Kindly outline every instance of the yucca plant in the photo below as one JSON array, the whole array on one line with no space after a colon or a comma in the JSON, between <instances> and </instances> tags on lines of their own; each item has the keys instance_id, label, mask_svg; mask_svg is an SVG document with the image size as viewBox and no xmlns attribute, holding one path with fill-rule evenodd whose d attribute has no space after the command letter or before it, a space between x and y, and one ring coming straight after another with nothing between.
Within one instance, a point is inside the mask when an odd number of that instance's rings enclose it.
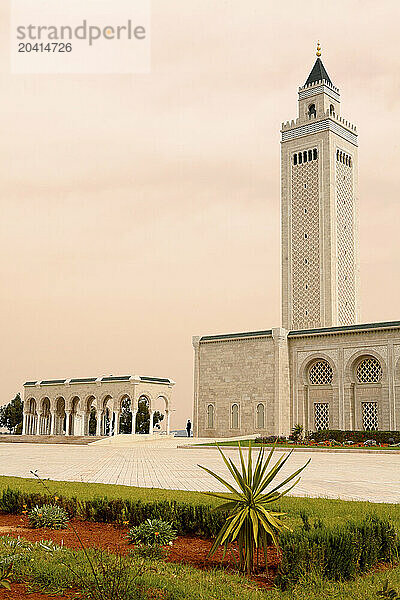
<instances>
[{"instance_id":1,"label":"yucca plant","mask_svg":"<svg viewBox=\"0 0 400 600\"><path fill-rule=\"evenodd\" d=\"M268 507L289 492L298 482L300 478L283 491L279 491L284 486L288 484L302 472L309 463L311 459L303 466L270 490L266 492L267 487L273 482L289 458L291 453L278 459L274 466L268 470L275 448L274 446L266 457L264 447L260 450L253 469L251 442L248 451L247 465L239 442L238 447L240 460L241 472L231 459L227 459L219 446L217 446L222 457L238 488L233 487L230 483L209 469L199 465L204 470L214 477L228 489L230 493L204 492L208 495L220 498L227 501L214 509L230 513L210 549L209 556L214 556L219 546L224 546L224 557L230 543L237 540L239 548L239 563L240 569L248 574L253 573L255 558L261 546L264 554L266 569L268 568L267 559L267 547L271 541L278 549L278 535L284 529L289 529L281 520L285 513L278 512Z\"/></svg>"}]
</instances>

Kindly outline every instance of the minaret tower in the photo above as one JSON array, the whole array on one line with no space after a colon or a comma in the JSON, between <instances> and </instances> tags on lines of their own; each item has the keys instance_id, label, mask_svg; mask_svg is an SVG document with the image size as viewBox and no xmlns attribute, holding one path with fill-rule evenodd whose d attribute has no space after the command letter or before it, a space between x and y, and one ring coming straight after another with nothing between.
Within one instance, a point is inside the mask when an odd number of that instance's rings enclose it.
<instances>
[{"instance_id":1,"label":"minaret tower","mask_svg":"<svg viewBox=\"0 0 400 600\"><path fill-rule=\"evenodd\" d=\"M358 164L356 127L340 116L340 90L334 86L321 60L321 49L318 42L316 61L304 86L299 88L299 115L296 120L282 124L281 159L282 260L282 326L288 330L308 329L353 324L358 322L358 260L356 207L357 203L357 170Z\"/></svg>"}]
</instances>

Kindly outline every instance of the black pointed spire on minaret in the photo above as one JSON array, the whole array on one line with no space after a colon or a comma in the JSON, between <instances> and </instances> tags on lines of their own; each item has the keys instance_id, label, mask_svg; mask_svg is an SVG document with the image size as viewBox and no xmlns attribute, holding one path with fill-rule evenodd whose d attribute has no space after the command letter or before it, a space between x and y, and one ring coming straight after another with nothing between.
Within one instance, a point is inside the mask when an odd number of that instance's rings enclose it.
<instances>
[{"instance_id":1,"label":"black pointed spire on minaret","mask_svg":"<svg viewBox=\"0 0 400 600\"><path fill-rule=\"evenodd\" d=\"M324 80L331 84L333 84L320 58L321 54L321 47L318 41L316 56L317 54L317 59L315 63L305 84L308 85L319 81Z\"/></svg>"}]
</instances>

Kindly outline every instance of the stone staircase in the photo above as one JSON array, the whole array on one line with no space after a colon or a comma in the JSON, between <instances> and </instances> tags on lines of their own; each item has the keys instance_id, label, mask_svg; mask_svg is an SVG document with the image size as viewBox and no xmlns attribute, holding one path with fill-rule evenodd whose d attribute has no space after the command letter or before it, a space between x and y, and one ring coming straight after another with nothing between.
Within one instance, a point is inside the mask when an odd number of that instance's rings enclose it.
<instances>
[{"instance_id":1,"label":"stone staircase","mask_svg":"<svg viewBox=\"0 0 400 600\"><path fill-rule=\"evenodd\" d=\"M105 438L102 436L76 436L54 435L55 436L47 435L0 435L0 442L13 443L24 443L57 444L80 445L87 445Z\"/></svg>"}]
</instances>

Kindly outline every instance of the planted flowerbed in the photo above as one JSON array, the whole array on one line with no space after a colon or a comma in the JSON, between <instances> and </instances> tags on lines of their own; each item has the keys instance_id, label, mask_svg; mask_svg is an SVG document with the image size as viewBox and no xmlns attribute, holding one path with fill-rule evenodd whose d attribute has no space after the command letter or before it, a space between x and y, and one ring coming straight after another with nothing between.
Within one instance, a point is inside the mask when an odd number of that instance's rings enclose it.
<instances>
[{"instance_id":1,"label":"planted flowerbed","mask_svg":"<svg viewBox=\"0 0 400 600\"><path fill-rule=\"evenodd\" d=\"M77 537L76 531L86 548L94 548L115 554L130 555L136 546L129 541L129 527L109 524L84 521L74 519L72 522L74 530L69 526L64 530L42 529L31 529L27 516L23 515L0 515L0 536L9 536L17 539L22 538L31 542L38 542L44 539L51 540L56 544L74 550L81 550L81 545ZM232 572L236 572L238 563L238 549L236 544L224 558L222 547L212 558L208 556L212 541L204 538L191 536L178 536L168 548L168 553L163 560L169 562L191 565L200 569L222 568ZM253 577L260 585L269 587L272 583L274 575L276 575L280 557L272 545L268 550L268 556L270 571L269 576L264 575L264 561L260 555L259 572Z\"/></svg>"},{"instance_id":2,"label":"planted flowerbed","mask_svg":"<svg viewBox=\"0 0 400 600\"><path fill-rule=\"evenodd\" d=\"M322 578L334 580L353 579L356 575L366 572L378 564L388 566L397 559L398 545L397 537L392 525L384 520L371 517L363 522L335 528L326 528L317 520L317 526L307 524L281 536L280 541L281 552L279 554L272 545L268 547L268 558L269 574L265 574L265 564L261 553L259 559L259 569L252 575L251 580L258 588L269 589L275 584L284 590L291 587L310 572L318 573ZM128 538L129 526L116 526L112 524L73 520L74 531L69 524L66 529L34 529L30 527L27 515L4 515L0 516L0 536L9 536L15 539L19 538L35 543L48 539L66 549L81 551L81 545L76 535L76 531L87 549L95 549L120 556L130 557L133 547ZM238 565L238 548L236 543L225 556L221 547L211 559L208 555L211 545L211 540L192 536L178 536L169 548L168 556L163 559L167 564L175 563L206 571L217 568L229 573L236 573Z\"/></svg>"}]
</instances>

